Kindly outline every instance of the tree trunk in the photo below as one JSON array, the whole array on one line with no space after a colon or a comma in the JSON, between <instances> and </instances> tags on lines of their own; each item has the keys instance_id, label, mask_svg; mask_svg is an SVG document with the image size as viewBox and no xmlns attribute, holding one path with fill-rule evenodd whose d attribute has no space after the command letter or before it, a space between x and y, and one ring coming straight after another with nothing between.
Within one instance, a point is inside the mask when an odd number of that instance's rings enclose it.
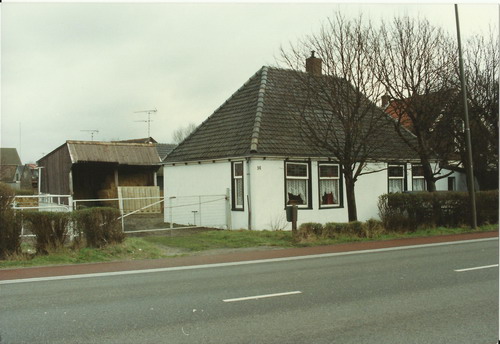
<instances>
[{"instance_id":1,"label":"tree trunk","mask_svg":"<svg viewBox=\"0 0 500 344\"><path fill-rule=\"evenodd\" d=\"M357 211L355 195L355 181L351 178L346 177L345 181L346 183L346 194L347 198L348 216L348 220L349 222L353 221L357 221Z\"/></svg>"},{"instance_id":2,"label":"tree trunk","mask_svg":"<svg viewBox=\"0 0 500 344\"><path fill-rule=\"evenodd\" d=\"M421 158L421 160L424 174L424 178L426 182L427 190L427 191L432 192L436 191L436 188L434 176L430 163L426 158Z\"/></svg>"}]
</instances>

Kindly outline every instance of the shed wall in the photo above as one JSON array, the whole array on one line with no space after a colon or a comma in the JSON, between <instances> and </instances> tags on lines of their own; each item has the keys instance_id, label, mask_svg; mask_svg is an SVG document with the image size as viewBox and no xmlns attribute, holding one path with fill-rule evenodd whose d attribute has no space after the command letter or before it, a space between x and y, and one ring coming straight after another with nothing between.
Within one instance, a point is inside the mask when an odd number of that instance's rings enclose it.
<instances>
[{"instance_id":1,"label":"shed wall","mask_svg":"<svg viewBox=\"0 0 500 344\"><path fill-rule=\"evenodd\" d=\"M41 170L41 184L40 189L42 193L59 194L66 195L70 194L69 176L71 168L71 161L67 145L65 144L48 155L38 161L38 166L43 167Z\"/></svg>"}]
</instances>

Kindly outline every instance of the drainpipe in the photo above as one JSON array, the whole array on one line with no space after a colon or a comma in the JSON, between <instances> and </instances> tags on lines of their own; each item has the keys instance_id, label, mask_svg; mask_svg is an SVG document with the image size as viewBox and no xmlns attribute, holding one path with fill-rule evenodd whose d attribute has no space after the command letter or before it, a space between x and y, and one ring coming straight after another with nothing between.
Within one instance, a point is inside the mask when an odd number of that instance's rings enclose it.
<instances>
[{"instance_id":1,"label":"drainpipe","mask_svg":"<svg viewBox=\"0 0 500 344\"><path fill-rule=\"evenodd\" d=\"M251 193L250 174L250 157L246 157L247 167L247 199L248 219L248 230L252 230L252 222L251 197Z\"/></svg>"}]
</instances>

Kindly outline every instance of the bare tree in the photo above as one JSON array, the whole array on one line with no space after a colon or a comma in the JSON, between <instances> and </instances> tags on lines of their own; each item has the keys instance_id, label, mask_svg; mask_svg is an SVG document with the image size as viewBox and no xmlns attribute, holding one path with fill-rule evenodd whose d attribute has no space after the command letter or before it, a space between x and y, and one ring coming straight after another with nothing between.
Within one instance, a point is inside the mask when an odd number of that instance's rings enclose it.
<instances>
[{"instance_id":1,"label":"bare tree","mask_svg":"<svg viewBox=\"0 0 500 344\"><path fill-rule=\"evenodd\" d=\"M180 143L186 138L196 129L196 125L194 123L190 122L189 124L184 127L180 127L176 129L173 133L173 139L174 143L178 144Z\"/></svg>"},{"instance_id":2,"label":"bare tree","mask_svg":"<svg viewBox=\"0 0 500 344\"><path fill-rule=\"evenodd\" d=\"M389 111L395 119L394 123L396 131L411 149L419 155L428 191L436 191L435 181L448 175L442 175L439 166L432 168L431 161L438 159L445 163L454 155L453 136L449 129L453 127L452 118L446 114L457 110L457 92L454 88L455 68L457 60L455 47L452 40L443 30L433 26L426 20L413 19L406 17L395 17L389 24L383 23L374 40L374 49L377 57L372 65L373 71L386 89L386 95L392 100ZM415 136L416 140L408 140L406 133L409 129Z\"/></svg>"},{"instance_id":3,"label":"bare tree","mask_svg":"<svg viewBox=\"0 0 500 344\"><path fill-rule=\"evenodd\" d=\"M303 138L315 146L327 151L340 165L345 180L349 222L357 219L357 211L355 193L355 183L360 175L374 172L366 169L367 160L378 155L382 142L380 132L387 128L389 123L388 118L370 99L379 99L383 90L368 66L374 58L370 42L372 35L370 22L364 25L361 16L354 20L348 19L338 13L323 24L318 34L311 35L286 49L281 48L281 58L287 66L294 70L300 89L289 93L289 102L299 114ZM322 71L314 70L310 73L303 73L303 62L311 50L315 52L322 61Z\"/></svg>"},{"instance_id":4,"label":"bare tree","mask_svg":"<svg viewBox=\"0 0 500 344\"><path fill-rule=\"evenodd\" d=\"M498 164L499 134L498 130L499 112L499 45L498 36L490 32L489 37L475 36L466 42L464 52L464 67L466 76L469 118L472 143L472 155L474 174L477 179L481 189L498 189ZM456 140L459 144L462 161L466 164L465 144L461 128L462 127L461 115L455 123L458 124Z\"/></svg>"}]
</instances>

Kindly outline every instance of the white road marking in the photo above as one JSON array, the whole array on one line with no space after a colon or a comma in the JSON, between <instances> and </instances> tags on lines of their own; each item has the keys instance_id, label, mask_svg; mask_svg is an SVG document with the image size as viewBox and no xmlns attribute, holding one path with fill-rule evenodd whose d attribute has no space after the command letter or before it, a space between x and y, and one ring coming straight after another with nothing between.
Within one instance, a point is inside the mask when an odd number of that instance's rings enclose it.
<instances>
[{"instance_id":1,"label":"white road marking","mask_svg":"<svg viewBox=\"0 0 500 344\"><path fill-rule=\"evenodd\" d=\"M459 269L453 270L456 272L463 272L477 270L490 268L497 267L500 265L498 264L494 264L492 265L483 266L468 268L463 269Z\"/></svg>"},{"instance_id":2,"label":"white road marking","mask_svg":"<svg viewBox=\"0 0 500 344\"><path fill-rule=\"evenodd\" d=\"M300 291L293 291L291 292L286 292L270 294L245 297L238 298L228 299L223 300L223 302L234 302L252 300L258 300L258 299L275 297L293 295L303 293Z\"/></svg>"},{"instance_id":3,"label":"white road marking","mask_svg":"<svg viewBox=\"0 0 500 344\"><path fill-rule=\"evenodd\" d=\"M360 250L344 252L320 254L288 257L256 260L222 263L184 266L161 268L138 270L132 270L111 272L80 274L32 278L5 280L0 280L0 285L15 284L21 283L38 282L62 280L86 278L115 276L163 272L202 269L244 265L288 261L310 259L325 258L330 257L350 255L393 251L431 247L472 243L487 241L497 241L500 239L496 238L490 238L467 240L426 244L419 245L401 246L387 248ZM3 272L0 269L0 274Z\"/></svg>"}]
</instances>

